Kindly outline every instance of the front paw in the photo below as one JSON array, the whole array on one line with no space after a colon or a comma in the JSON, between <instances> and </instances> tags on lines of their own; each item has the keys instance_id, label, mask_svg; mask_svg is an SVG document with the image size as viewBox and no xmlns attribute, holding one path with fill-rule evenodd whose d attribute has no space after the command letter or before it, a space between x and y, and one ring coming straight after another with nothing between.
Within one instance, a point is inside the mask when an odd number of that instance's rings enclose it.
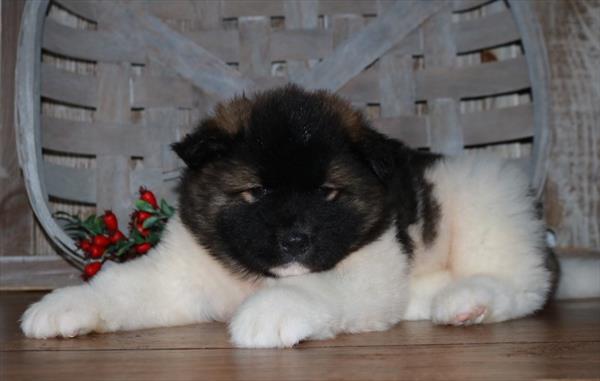
<instances>
[{"instance_id":1,"label":"front paw","mask_svg":"<svg viewBox=\"0 0 600 381\"><path fill-rule=\"evenodd\" d=\"M230 324L230 330L233 343L238 347L253 348L275 348L290 347L308 338L321 339L329 338L334 336L333 319L326 306L321 301L317 300L301 290L292 288L276 287L259 292L248 299L239 307Z\"/></svg>"},{"instance_id":2,"label":"front paw","mask_svg":"<svg viewBox=\"0 0 600 381\"><path fill-rule=\"evenodd\" d=\"M29 307L21 318L21 328L27 337L38 338L64 337L68 338L83 335L97 329L100 322L100 316L89 289L85 286L76 286L57 290L47 295L43 299Z\"/></svg>"}]
</instances>

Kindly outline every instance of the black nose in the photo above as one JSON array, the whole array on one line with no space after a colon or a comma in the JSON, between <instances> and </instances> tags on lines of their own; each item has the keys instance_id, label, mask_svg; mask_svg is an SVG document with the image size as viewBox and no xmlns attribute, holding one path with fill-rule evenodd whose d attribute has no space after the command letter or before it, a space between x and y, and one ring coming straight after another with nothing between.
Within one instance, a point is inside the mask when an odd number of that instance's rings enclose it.
<instances>
[{"instance_id":1,"label":"black nose","mask_svg":"<svg viewBox=\"0 0 600 381\"><path fill-rule=\"evenodd\" d=\"M279 241L279 244L283 252L292 255L299 255L305 253L308 249L310 245L310 239L308 234L302 232L296 231L292 231L282 235Z\"/></svg>"}]
</instances>

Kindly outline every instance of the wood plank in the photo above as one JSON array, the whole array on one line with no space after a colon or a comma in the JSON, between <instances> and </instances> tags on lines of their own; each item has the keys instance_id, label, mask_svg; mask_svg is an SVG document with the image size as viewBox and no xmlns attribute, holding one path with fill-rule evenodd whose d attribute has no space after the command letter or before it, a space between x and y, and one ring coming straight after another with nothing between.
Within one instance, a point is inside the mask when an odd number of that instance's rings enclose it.
<instances>
[{"instance_id":1,"label":"wood plank","mask_svg":"<svg viewBox=\"0 0 600 381\"><path fill-rule=\"evenodd\" d=\"M180 78L171 76L147 76L132 77L132 92L133 102L130 106L139 108L163 106L185 107L189 108L201 101L206 101L189 82L185 81ZM98 96L99 81L97 77L78 74L59 69L49 64L42 64L41 70L42 80L42 96L56 101L85 107L96 108L99 101Z\"/></svg>"},{"instance_id":2,"label":"wood plank","mask_svg":"<svg viewBox=\"0 0 600 381\"><path fill-rule=\"evenodd\" d=\"M80 272L71 266L63 259L57 256L7 256L0 258L0 265L2 268L2 273L0 277L0 290L44 290L71 285L81 284ZM15 316L15 321L18 316Z\"/></svg>"},{"instance_id":3,"label":"wood plank","mask_svg":"<svg viewBox=\"0 0 600 381\"><path fill-rule=\"evenodd\" d=\"M91 21L97 21L98 17L96 6L95 2L91 1L71 0L55 0L60 6L81 17L87 19Z\"/></svg>"},{"instance_id":4,"label":"wood plank","mask_svg":"<svg viewBox=\"0 0 600 381\"><path fill-rule=\"evenodd\" d=\"M41 95L52 100L68 104L92 108L97 107L98 101L98 83L96 77L78 74L57 68L49 64L41 63Z\"/></svg>"},{"instance_id":5,"label":"wood plank","mask_svg":"<svg viewBox=\"0 0 600 381\"><path fill-rule=\"evenodd\" d=\"M270 33L270 19L263 16L254 16L252 17L241 17L238 21L238 25L240 45L240 53L239 68L240 72L243 76L258 77L269 77L271 73Z\"/></svg>"},{"instance_id":6,"label":"wood plank","mask_svg":"<svg viewBox=\"0 0 600 381\"><path fill-rule=\"evenodd\" d=\"M453 10L456 12L463 12L470 11L497 0L453 0Z\"/></svg>"},{"instance_id":7,"label":"wood plank","mask_svg":"<svg viewBox=\"0 0 600 381\"><path fill-rule=\"evenodd\" d=\"M112 7L103 2L97 4L102 4L104 14L103 17L107 23L107 28L119 33L131 44L142 46L151 61L170 69L200 88L219 97L227 98L248 88L253 87L254 83L242 77L239 72L230 68L220 59L188 38L172 29L158 18L149 14L142 9L135 9L135 7Z\"/></svg>"},{"instance_id":8,"label":"wood plank","mask_svg":"<svg viewBox=\"0 0 600 381\"><path fill-rule=\"evenodd\" d=\"M556 233L558 245L591 250L600 248L600 189L599 185L600 161L600 73L598 69L600 65L600 3L593 1L578 2L532 3L533 9L519 17L529 24L523 27L530 29L525 34L531 38L524 40L527 55L532 50L538 60L536 64L538 77L533 86L539 93L534 92L533 96L536 107L542 106L536 118L536 139L541 143L534 145L534 150L548 148L547 157L539 160L536 176L540 181L547 174L544 197L546 208L545 212L548 223ZM520 9L524 4L516 2L510 5ZM546 48L549 62L538 62L545 57ZM544 114L544 104L549 115ZM537 40L542 37L542 44Z\"/></svg>"},{"instance_id":9,"label":"wood plank","mask_svg":"<svg viewBox=\"0 0 600 381\"><path fill-rule=\"evenodd\" d=\"M393 138L400 140L410 146L416 148L430 147L429 138L427 130L427 121L425 117L414 115L416 116L385 117L375 119L372 123L377 130Z\"/></svg>"},{"instance_id":10,"label":"wood plank","mask_svg":"<svg viewBox=\"0 0 600 381\"><path fill-rule=\"evenodd\" d=\"M116 215L119 221L127 221L130 213L132 194L130 187L131 158L123 153L113 155L96 155L95 182L95 200L98 213L102 213L105 210L112 210ZM97 67L99 87L98 92L99 104L93 119L105 123L116 123L120 125L128 123L131 119L130 89L131 67L128 63L115 64L109 63L99 63ZM106 28L104 24L99 24L99 28Z\"/></svg>"},{"instance_id":11,"label":"wood plank","mask_svg":"<svg viewBox=\"0 0 600 381\"><path fill-rule=\"evenodd\" d=\"M5 1L0 4L1 45L0 66L1 70L0 79L1 92L0 107L0 225L0 256L20 254L25 255L33 252L33 218L19 164L16 144L15 115L15 69L19 31L24 2L10 1Z\"/></svg>"},{"instance_id":12,"label":"wood plank","mask_svg":"<svg viewBox=\"0 0 600 381\"><path fill-rule=\"evenodd\" d=\"M62 25L47 17L44 24L44 29L42 45L44 49L57 54L72 58L92 61L111 62L125 61L135 63L143 63L145 59L145 53L140 47L131 44L123 43L121 36L111 31L103 30L85 30L72 28Z\"/></svg>"},{"instance_id":13,"label":"wood plank","mask_svg":"<svg viewBox=\"0 0 600 381\"><path fill-rule=\"evenodd\" d=\"M318 26L319 21L318 16L318 10L319 0L297 1L284 1L285 32L296 32L305 30L311 32L319 32L322 30ZM326 36L332 37L330 34L324 36L320 36L315 39L303 38L296 41L282 41L279 46L285 48L288 46L304 46L308 48L310 52L314 52L309 56L284 58L287 62L287 76L297 77L309 69L312 60L323 57L331 51L331 37L326 41ZM330 49L324 53L319 53L319 46L321 41L326 42L325 47ZM273 60L277 60L275 56L272 51ZM274 40L271 47L275 46ZM292 36L299 34L295 33Z\"/></svg>"},{"instance_id":14,"label":"wood plank","mask_svg":"<svg viewBox=\"0 0 600 381\"><path fill-rule=\"evenodd\" d=\"M323 88L335 91L339 89L352 78L359 74L362 70L392 47L396 45L427 18L443 7L446 3L437 1L419 2L408 1L396 3L385 15L369 24L360 32L355 34L344 43L337 47L335 51L318 64L310 71L303 75L292 80L309 89Z\"/></svg>"},{"instance_id":15,"label":"wood plank","mask_svg":"<svg viewBox=\"0 0 600 381\"><path fill-rule=\"evenodd\" d=\"M273 61L302 60L307 61L311 59L318 59L327 56L332 50L332 33L330 29L301 29L297 30L283 30L273 32L271 36L271 53Z\"/></svg>"},{"instance_id":16,"label":"wood plank","mask_svg":"<svg viewBox=\"0 0 600 381\"><path fill-rule=\"evenodd\" d=\"M43 226L45 233L60 250L75 251L76 247L73 242L56 223L52 217L48 205L48 197L43 180L43 160L40 148L41 143L39 123L40 107L40 74L39 65L41 61L41 32L48 1L42 0L34 2L26 2L23 14L15 74L17 87L16 92L16 102L17 122L15 126L17 131L17 144L21 166L26 182L27 191L31 205L39 223Z\"/></svg>"},{"instance_id":17,"label":"wood plank","mask_svg":"<svg viewBox=\"0 0 600 381\"><path fill-rule=\"evenodd\" d=\"M61 199L90 204L95 204L97 200L96 181L93 169L85 169L68 167L48 162L44 162L44 171L46 186L48 194Z\"/></svg>"},{"instance_id":18,"label":"wood plank","mask_svg":"<svg viewBox=\"0 0 600 381\"><path fill-rule=\"evenodd\" d=\"M531 104L517 106L464 114L460 115L464 138L465 145L477 145L495 143L506 141L512 141L532 137L534 133L533 108Z\"/></svg>"},{"instance_id":19,"label":"wood plank","mask_svg":"<svg viewBox=\"0 0 600 381\"><path fill-rule=\"evenodd\" d=\"M268 16L266 17L280 16L284 16L283 6L283 2L279 1L265 0L229 0L223 2L222 14L224 18L234 18L254 16Z\"/></svg>"},{"instance_id":20,"label":"wood plank","mask_svg":"<svg viewBox=\"0 0 600 381\"><path fill-rule=\"evenodd\" d=\"M44 170L48 178L46 182L48 194L65 200L83 203L96 204L99 198L98 194L104 190L98 185L98 181L108 182L101 175L97 175L95 171L91 169L76 168L45 162ZM120 176L127 176L127 179L117 179L124 182L127 187L122 191L125 212L130 211L133 195L141 185L148 186L155 184L160 188L163 182L169 182L166 187L172 187L178 178L177 173L169 173L164 169L150 168L152 169L143 168L132 170L128 168L120 168L121 164L117 163L110 169L120 172ZM109 199L102 208L118 210ZM169 194L170 201L175 200L172 190ZM126 213L121 221L128 221ZM101 155L105 157L115 157L112 155ZM116 193L111 187L110 192ZM117 205L120 201L114 201Z\"/></svg>"},{"instance_id":21,"label":"wood plank","mask_svg":"<svg viewBox=\"0 0 600 381\"><path fill-rule=\"evenodd\" d=\"M431 96L427 98L429 114L428 123L428 128L431 150L442 154L455 155L462 152L464 144L462 128L460 121L458 100L445 96ZM457 51L452 31L452 15L450 9L446 8L434 15L425 22L422 30L423 36L424 55L425 67L429 70L445 70L454 73Z\"/></svg>"},{"instance_id":22,"label":"wood plank","mask_svg":"<svg viewBox=\"0 0 600 381\"><path fill-rule=\"evenodd\" d=\"M68 153L88 155L109 155L124 154L128 156L144 156L159 147L159 142L151 140L146 133L149 126L143 126L135 124L123 124L94 121L90 122L81 122L43 116L41 123L43 131L42 136L42 146L49 150ZM170 129L162 128L168 131Z\"/></svg>"},{"instance_id":23,"label":"wood plank","mask_svg":"<svg viewBox=\"0 0 600 381\"><path fill-rule=\"evenodd\" d=\"M238 62L240 55L240 49L239 34L237 30L232 29L224 30L219 29L215 30L197 30L182 32L183 35L200 46L205 49L224 62ZM205 2L208 3L217 3L215 2Z\"/></svg>"},{"instance_id":24,"label":"wood plank","mask_svg":"<svg viewBox=\"0 0 600 381\"><path fill-rule=\"evenodd\" d=\"M597 353L600 349L600 343L542 344L499 344L493 347L481 345L428 346L410 347L328 348L316 348L310 351L239 350L232 352L228 350L203 351L199 350L178 351L168 350L146 351L101 351L93 353L94 369L92 379L104 380L116 377L130 379L160 380L164 379L189 380L197 379L198 369L202 369L202 376L214 381L225 380L307 380L327 378L349 380L394 380L410 378L432 380L443 380L454 379L467 380L548 379L552 378L591 379L597 376L599 369ZM2 374L5 379L42 379L50 373L60 379L77 379L87 372L89 380L90 353L78 352L6 352L2 358Z\"/></svg>"},{"instance_id":25,"label":"wood plank","mask_svg":"<svg viewBox=\"0 0 600 381\"><path fill-rule=\"evenodd\" d=\"M206 96L201 96L200 92L188 82L176 76L162 76L145 75L132 77L132 98L131 107L136 108L163 107L172 107L191 108L199 102L207 101Z\"/></svg>"},{"instance_id":26,"label":"wood plank","mask_svg":"<svg viewBox=\"0 0 600 381\"><path fill-rule=\"evenodd\" d=\"M69 57L86 60L109 62L127 61L137 63L144 63L145 53L140 47L122 40L121 36L111 31L81 30L61 25L49 18L44 27L43 48L49 51ZM458 53L464 53L505 44L519 40L520 36L511 13L509 10L479 18L455 23L453 27ZM273 31L271 44L272 60L303 59L322 58L331 52L331 31L327 29L301 29L297 30L281 30ZM239 62L239 38L236 30L194 30L180 33L225 62ZM423 54L416 35L411 35L400 45L408 54L417 55ZM221 4L216 1L196 4Z\"/></svg>"},{"instance_id":27,"label":"wood plank","mask_svg":"<svg viewBox=\"0 0 600 381\"><path fill-rule=\"evenodd\" d=\"M525 318L502 323L463 327L438 326L426 321L409 321L400 323L387 331L356 334L344 334L334 339L303 342L297 347L302 350L311 350L317 348L364 347L377 346L390 348L402 346L412 347L424 345L452 345L503 344L593 342L600 341L598 314L600 310L600 299L584 299L555 302L546 307L541 313ZM0 302L2 306L11 305L0 316L0 339L3 345L0 351L83 351L187 349L232 349L226 327L223 323L206 323L186 326L149 329L125 332L89 335L70 340L59 339L39 340L25 339L17 326L19 317L29 304L39 299L44 293L1 293ZM266 351L275 353L285 351Z\"/></svg>"},{"instance_id":28,"label":"wood plank","mask_svg":"<svg viewBox=\"0 0 600 381\"><path fill-rule=\"evenodd\" d=\"M467 146L498 143L532 137L534 132L533 121L533 108L531 104L464 114L459 115L459 122L463 129L464 143ZM405 116L403 117L391 117L375 119L372 123L376 129L390 136L400 140L412 147L427 148L431 145L427 131L427 120L431 116Z\"/></svg>"},{"instance_id":29,"label":"wood plank","mask_svg":"<svg viewBox=\"0 0 600 381\"><path fill-rule=\"evenodd\" d=\"M415 86L413 66L413 58L409 55L398 56L395 54L387 54L380 59L378 68L379 80L379 88L381 92L381 97L380 104L382 117L392 117L402 115L413 115L415 112L415 105L414 100Z\"/></svg>"},{"instance_id":30,"label":"wood plank","mask_svg":"<svg viewBox=\"0 0 600 381\"><path fill-rule=\"evenodd\" d=\"M459 68L453 68L427 69L416 72L416 100L424 100L434 98L450 97L455 99L464 98L480 97L513 92L526 89L530 86L527 63L525 57L519 57L513 59Z\"/></svg>"},{"instance_id":31,"label":"wood plank","mask_svg":"<svg viewBox=\"0 0 600 381\"><path fill-rule=\"evenodd\" d=\"M453 23L453 34L455 37L457 51L460 53L465 53L503 45L520 40L520 35L513 17L511 11L508 9L501 12L495 13L474 19Z\"/></svg>"}]
</instances>

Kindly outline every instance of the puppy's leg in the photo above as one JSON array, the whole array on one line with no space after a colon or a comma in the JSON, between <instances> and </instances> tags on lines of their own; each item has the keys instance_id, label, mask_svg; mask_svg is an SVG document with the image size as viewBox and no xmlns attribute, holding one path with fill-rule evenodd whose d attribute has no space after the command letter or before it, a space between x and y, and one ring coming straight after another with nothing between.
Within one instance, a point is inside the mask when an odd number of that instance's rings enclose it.
<instances>
[{"instance_id":1,"label":"puppy's leg","mask_svg":"<svg viewBox=\"0 0 600 381\"><path fill-rule=\"evenodd\" d=\"M340 332L357 332L387 329L401 319L406 306L407 292L405 288L407 267L405 254L401 253L392 228L377 241L352 254L331 271L278 279L270 286L258 292L246 300L236 312L230 326L232 341L239 347L290 347L302 340L329 338Z\"/></svg>"},{"instance_id":2,"label":"puppy's leg","mask_svg":"<svg viewBox=\"0 0 600 381\"><path fill-rule=\"evenodd\" d=\"M43 338L59 336L71 337L95 331L102 332L187 324L215 319L226 320L237 306L253 289L254 285L240 281L230 274L198 245L176 217L169 224L164 238L160 245L145 256L127 263L108 265L87 284L56 290L31 306L22 317L22 330L28 337Z\"/></svg>"},{"instance_id":3,"label":"puppy's leg","mask_svg":"<svg viewBox=\"0 0 600 381\"><path fill-rule=\"evenodd\" d=\"M496 322L528 315L542 307L547 297L551 285L552 273L545 265L547 254L543 247L544 228L534 208L534 201L529 193L527 177L515 166L492 157L475 155L448 159L428 174L428 179L434 186L436 199L441 206L440 232L447 228L447 250L428 253L434 256L439 256L452 276L452 282L441 289L432 301L431 317L434 322L445 324L464 325L485 322Z\"/></svg>"}]
</instances>

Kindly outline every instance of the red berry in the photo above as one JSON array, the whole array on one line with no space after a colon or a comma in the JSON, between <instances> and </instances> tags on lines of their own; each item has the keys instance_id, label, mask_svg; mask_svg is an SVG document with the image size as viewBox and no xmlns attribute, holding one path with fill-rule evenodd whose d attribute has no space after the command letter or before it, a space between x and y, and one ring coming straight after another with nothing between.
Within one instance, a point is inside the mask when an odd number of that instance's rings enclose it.
<instances>
[{"instance_id":1,"label":"red berry","mask_svg":"<svg viewBox=\"0 0 600 381\"><path fill-rule=\"evenodd\" d=\"M86 239L84 239L79 241L79 247L84 251L88 253L89 253L92 245L90 241Z\"/></svg>"},{"instance_id":2,"label":"red berry","mask_svg":"<svg viewBox=\"0 0 600 381\"><path fill-rule=\"evenodd\" d=\"M105 249L105 247L96 245L92 245L89 253L90 253L91 258L98 259L96 258L101 258L104 253Z\"/></svg>"},{"instance_id":3,"label":"red berry","mask_svg":"<svg viewBox=\"0 0 600 381\"><path fill-rule=\"evenodd\" d=\"M111 243L109 239L106 236L102 235L97 235L93 237L93 245L98 246L104 248L107 246Z\"/></svg>"},{"instance_id":4,"label":"red berry","mask_svg":"<svg viewBox=\"0 0 600 381\"><path fill-rule=\"evenodd\" d=\"M135 250L137 254L144 254L148 252L152 247L152 245L151 244L146 242L146 243L137 244L135 247Z\"/></svg>"},{"instance_id":5,"label":"red berry","mask_svg":"<svg viewBox=\"0 0 600 381\"><path fill-rule=\"evenodd\" d=\"M114 244L124 239L125 239L125 235L119 230L116 230L109 238L111 244Z\"/></svg>"},{"instance_id":6,"label":"red berry","mask_svg":"<svg viewBox=\"0 0 600 381\"><path fill-rule=\"evenodd\" d=\"M102 266L102 262L91 262L85 266L84 271L85 274L88 278L93 276L100 270Z\"/></svg>"},{"instance_id":7,"label":"red berry","mask_svg":"<svg viewBox=\"0 0 600 381\"><path fill-rule=\"evenodd\" d=\"M154 208L158 208L158 204L154 194L150 191L142 187L141 187L139 191L140 193L140 199L147 202L148 203Z\"/></svg>"},{"instance_id":8,"label":"red berry","mask_svg":"<svg viewBox=\"0 0 600 381\"><path fill-rule=\"evenodd\" d=\"M113 232L117 230L118 228L118 221L116 216L112 211L108 210L104 213L103 217L103 221L106 227L109 232Z\"/></svg>"},{"instance_id":9,"label":"red berry","mask_svg":"<svg viewBox=\"0 0 600 381\"><path fill-rule=\"evenodd\" d=\"M148 218L152 216L152 214L144 211L137 211L135 217L138 223L142 223Z\"/></svg>"},{"instance_id":10,"label":"red berry","mask_svg":"<svg viewBox=\"0 0 600 381\"><path fill-rule=\"evenodd\" d=\"M144 228L142 223L138 221L135 225L136 230L140 233L139 234L143 236L143 237L147 237L150 233L149 229Z\"/></svg>"}]
</instances>

